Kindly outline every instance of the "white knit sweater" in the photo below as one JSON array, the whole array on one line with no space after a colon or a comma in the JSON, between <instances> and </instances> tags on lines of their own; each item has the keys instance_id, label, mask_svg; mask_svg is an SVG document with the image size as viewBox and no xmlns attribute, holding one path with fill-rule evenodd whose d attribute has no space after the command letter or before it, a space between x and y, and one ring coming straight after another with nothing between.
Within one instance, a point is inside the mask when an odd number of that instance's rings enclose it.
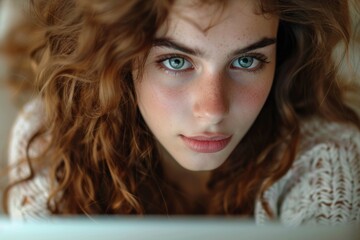
<instances>
[{"instance_id":1,"label":"white knit sweater","mask_svg":"<svg viewBox=\"0 0 360 240\"><path fill-rule=\"evenodd\" d=\"M353 126L329 122L318 119L314 119L303 124L301 132L302 138L298 154L292 167L285 176L267 190L265 196L275 214L278 221L286 225L294 226L304 224L311 224L315 223L326 224L356 223L360 222L360 132ZM9 200L9 211L12 218L27 220L32 220L49 216L46 206L49 189L47 174L45 170L41 173L36 175L33 180L19 185L12 189ZM27 105L19 115L13 129L11 138L9 155L10 163L14 164L25 157L26 145L29 139L42 123L43 112L39 101L34 101ZM270 221L261 205L258 201L256 205L255 218L257 224L264 224ZM25 175L30 171L24 166L10 173L10 178L14 180ZM37 142L30 150L30 156L36 156L43 146L42 142Z\"/></svg>"}]
</instances>

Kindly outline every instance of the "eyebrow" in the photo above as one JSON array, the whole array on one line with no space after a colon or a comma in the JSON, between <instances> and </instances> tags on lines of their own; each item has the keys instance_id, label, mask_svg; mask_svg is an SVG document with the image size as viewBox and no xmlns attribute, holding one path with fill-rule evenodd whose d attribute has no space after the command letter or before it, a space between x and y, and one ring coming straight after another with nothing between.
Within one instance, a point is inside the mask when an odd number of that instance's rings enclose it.
<instances>
[{"instance_id":1,"label":"eyebrow","mask_svg":"<svg viewBox=\"0 0 360 240\"><path fill-rule=\"evenodd\" d=\"M197 48L191 48L182 44L177 42L174 40L170 38L156 38L153 43L154 48L155 47L164 47L174 49L185 53L188 54L196 56L204 56L204 52L201 50ZM233 55L237 55L249 52L250 51L268 46L276 43L276 38L272 38L264 37L258 41L251 44L243 48L235 50L232 54Z\"/></svg>"}]
</instances>

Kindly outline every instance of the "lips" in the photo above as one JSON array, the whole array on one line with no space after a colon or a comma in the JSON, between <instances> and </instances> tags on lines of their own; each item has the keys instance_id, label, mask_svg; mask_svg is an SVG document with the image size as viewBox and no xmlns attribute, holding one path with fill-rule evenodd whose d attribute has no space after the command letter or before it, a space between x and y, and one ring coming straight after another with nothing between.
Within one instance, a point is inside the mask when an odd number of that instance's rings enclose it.
<instances>
[{"instance_id":1,"label":"lips","mask_svg":"<svg viewBox=\"0 0 360 240\"><path fill-rule=\"evenodd\" d=\"M200 136L189 136L180 135L183 141L187 147L196 152L203 153L213 153L218 152L224 149L229 143L231 139L231 136L226 135L222 135Z\"/></svg>"}]
</instances>

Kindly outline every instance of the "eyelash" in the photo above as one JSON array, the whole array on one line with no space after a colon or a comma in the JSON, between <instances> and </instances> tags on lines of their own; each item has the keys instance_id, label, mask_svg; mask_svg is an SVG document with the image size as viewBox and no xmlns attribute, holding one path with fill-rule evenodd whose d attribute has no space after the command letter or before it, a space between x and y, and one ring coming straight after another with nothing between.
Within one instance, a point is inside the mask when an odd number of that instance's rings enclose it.
<instances>
[{"instance_id":1,"label":"eyelash","mask_svg":"<svg viewBox=\"0 0 360 240\"><path fill-rule=\"evenodd\" d=\"M265 66L265 64L271 63L270 62L266 56L264 54L258 53L253 52L253 53L244 54L244 55L234 58L230 63L230 68L235 70L240 69L240 70L249 72L254 73L261 71ZM259 61L258 66L254 67L253 69L241 68L236 68L231 66L236 60L241 58L245 58L248 57L255 59L257 61Z\"/></svg>"},{"instance_id":2,"label":"eyelash","mask_svg":"<svg viewBox=\"0 0 360 240\"><path fill-rule=\"evenodd\" d=\"M177 54L167 54L169 55L164 55L160 57L160 58L156 60L156 66L161 70L163 70L167 72L176 76L176 75L190 71L194 69L194 65L187 57ZM192 67L188 69L184 70L174 70L170 69L165 66L164 67L164 63L167 59L168 60L172 58L181 58L191 63Z\"/></svg>"},{"instance_id":3,"label":"eyelash","mask_svg":"<svg viewBox=\"0 0 360 240\"><path fill-rule=\"evenodd\" d=\"M190 71L194 69L194 64L186 57L182 55L178 54L170 54L162 56L160 58L156 60L156 66L160 69L165 71L176 76L176 75L184 73ZM270 62L266 56L260 53L253 52L255 53L249 53L239 56L235 58L230 62L229 67L231 69L239 69L239 70L248 72L255 73L263 69L265 65L266 64L270 63ZM166 60L172 59L173 58L181 58L189 62L192 66L193 67L183 70L176 70L170 69L163 65ZM258 66L257 66L253 69L240 68L236 68L231 66L236 60L241 58L245 58L248 57L253 58L258 61L259 61Z\"/></svg>"}]
</instances>

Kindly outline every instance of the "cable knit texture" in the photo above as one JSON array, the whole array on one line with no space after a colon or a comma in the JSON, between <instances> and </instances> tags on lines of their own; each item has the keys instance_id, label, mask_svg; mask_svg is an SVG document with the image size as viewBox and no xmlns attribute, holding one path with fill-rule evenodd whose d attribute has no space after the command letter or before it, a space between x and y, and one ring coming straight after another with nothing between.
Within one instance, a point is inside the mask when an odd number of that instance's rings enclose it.
<instances>
[{"instance_id":1,"label":"cable knit texture","mask_svg":"<svg viewBox=\"0 0 360 240\"><path fill-rule=\"evenodd\" d=\"M330 122L315 118L303 123L301 132L302 137L297 156L293 165L288 173L266 191L265 197L276 217L277 221L289 226L295 226L314 223L328 225L360 222L360 131L353 126ZM45 170L36 175L33 180L20 184L12 189L9 197L10 215L13 219L34 220L43 218L49 215L46 205L49 189L48 177ZM26 145L32 135L40 126L44 117L40 101L33 101L24 107L13 128L9 154L10 163L15 164L26 156ZM256 202L255 219L256 223L262 225L270 221L260 203ZM13 170L10 175L10 180L15 180L25 176L29 173L29 169L24 165ZM36 156L41 151L43 144L36 142L30 149L30 156Z\"/></svg>"}]
</instances>

